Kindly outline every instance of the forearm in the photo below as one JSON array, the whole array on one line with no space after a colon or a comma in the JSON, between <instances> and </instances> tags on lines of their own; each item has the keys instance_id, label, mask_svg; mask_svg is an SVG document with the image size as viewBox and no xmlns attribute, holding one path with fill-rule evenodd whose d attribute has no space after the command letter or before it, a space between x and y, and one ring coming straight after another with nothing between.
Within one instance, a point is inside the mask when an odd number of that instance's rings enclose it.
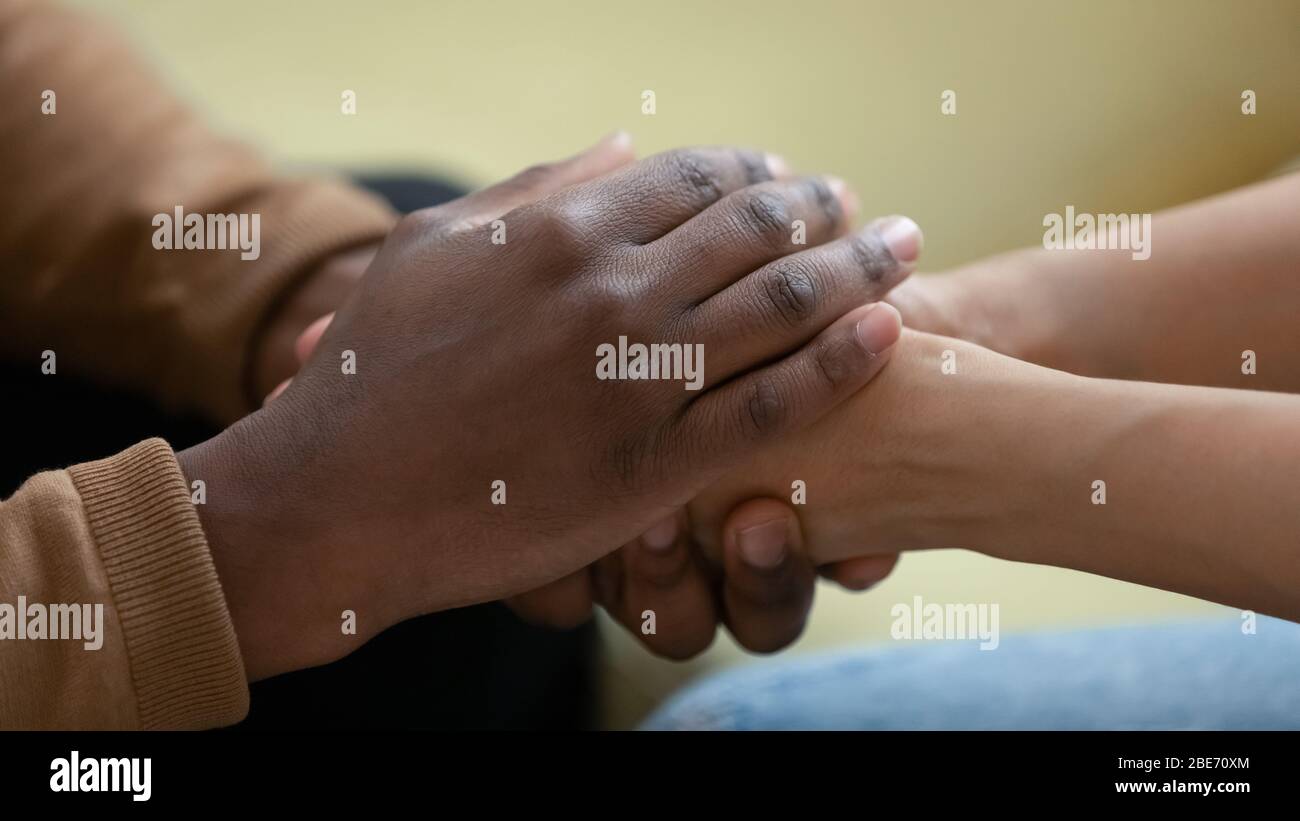
<instances>
[{"instance_id":1,"label":"forearm","mask_svg":"<svg viewBox=\"0 0 1300 821\"><path fill-rule=\"evenodd\" d=\"M951 331L1008 354L1051 367L1089 376L1271 390L1300 391L1300 346L1295 336L1296 317L1300 315L1300 175L1292 175L1156 214L1150 236L1151 257L1142 261L1126 250L1022 250L973 263L933 283L970 310L957 309L973 326ZM1243 353L1253 350L1256 374L1243 373Z\"/></svg>"},{"instance_id":2,"label":"forearm","mask_svg":"<svg viewBox=\"0 0 1300 821\"><path fill-rule=\"evenodd\" d=\"M1300 519L1293 497L1300 486L1300 396L1083 378L1022 362L964 342L925 334L906 333L888 368L852 400L794 440L759 455L695 501L691 509L697 539L710 546L729 506L755 495L789 499L793 481L804 482L807 503L797 508L813 560L819 563L908 549L967 548L1009 559L1074 568L1300 619L1300 558L1295 541Z\"/></svg>"},{"instance_id":3,"label":"forearm","mask_svg":"<svg viewBox=\"0 0 1300 821\"><path fill-rule=\"evenodd\" d=\"M363 192L335 182L281 179L249 146L220 137L163 85L156 73L102 20L55 4L0 0L0 97L12 103L0 108L0 154L7 168L0 203L0 355L35 368L50 364L46 351L53 352L58 373L75 372L228 422L249 411L268 378L253 372L256 345L277 306L329 256L382 238L395 220L387 207ZM207 220L216 214L244 218L236 238ZM158 224L158 217L174 222L177 208L182 210L181 224ZM207 223L194 229L193 217Z\"/></svg>"},{"instance_id":4,"label":"forearm","mask_svg":"<svg viewBox=\"0 0 1300 821\"><path fill-rule=\"evenodd\" d=\"M1300 483L1300 396L1088 379L1073 379L1057 390L1051 406L1026 407L1000 427L1002 450L1010 461L988 476L981 499L990 514L968 546L1005 558L1073 568L1300 620L1300 510L1294 502Z\"/></svg>"}]
</instances>

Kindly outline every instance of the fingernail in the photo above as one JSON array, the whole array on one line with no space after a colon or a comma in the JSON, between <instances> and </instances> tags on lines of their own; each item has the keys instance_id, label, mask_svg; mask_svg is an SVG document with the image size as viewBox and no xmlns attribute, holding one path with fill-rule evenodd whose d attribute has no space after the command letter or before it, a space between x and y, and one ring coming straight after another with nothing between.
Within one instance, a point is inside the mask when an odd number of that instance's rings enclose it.
<instances>
[{"instance_id":1,"label":"fingernail","mask_svg":"<svg viewBox=\"0 0 1300 821\"><path fill-rule=\"evenodd\" d=\"M741 556L747 564L762 569L770 569L779 565L785 558L788 533L788 525L784 519L777 519L741 530L737 534L738 545Z\"/></svg>"},{"instance_id":2,"label":"fingernail","mask_svg":"<svg viewBox=\"0 0 1300 821\"><path fill-rule=\"evenodd\" d=\"M294 345L294 354L300 365L305 365L309 359L335 317L335 312L330 312L311 323L296 339Z\"/></svg>"},{"instance_id":3,"label":"fingernail","mask_svg":"<svg viewBox=\"0 0 1300 821\"><path fill-rule=\"evenodd\" d=\"M919 258L923 245L923 236L920 228L913 220L904 216L894 216L887 219L880 229L882 239L896 261L904 265L913 263Z\"/></svg>"},{"instance_id":4,"label":"fingernail","mask_svg":"<svg viewBox=\"0 0 1300 821\"><path fill-rule=\"evenodd\" d=\"M279 396L289 385L292 379L285 379L280 383L267 395L263 401L263 405L266 405Z\"/></svg>"},{"instance_id":5,"label":"fingernail","mask_svg":"<svg viewBox=\"0 0 1300 821\"><path fill-rule=\"evenodd\" d=\"M656 552L665 552L675 544L678 530L677 517L675 513L661 521L645 532L642 536L642 542L645 547Z\"/></svg>"},{"instance_id":6,"label":"fingernail","mask_svg":"<svg viewBox=\"0 0 1300 821\"><path fill-rule=\"evenodd\" d=\"M583 157L607 150L625 150L631 143L631 136L627 131L620 129L605 135L593 144L574 155L572 159Z\"/></svg>"},{"instance_id":7,"label":"fingernail","mask_svg":"<svg viewBox=\"0 0 1300 821\"><path fill-rule=\"evenodd\" d=\"M632 142L632 138L629 132L620 128L606 137L605 141L609 143L612 147L623 148L630 146Z\"/></svg>"},{"instance_id":8,"label":"fingernail","mask_svg":"<svg viewBox=\"0 0 1300 821\"><path fill-rule=\"evenodd\" d=\"M886 303L874 303L868 313L856 324L856 335L861 345L873 356L879 355L897 342L901 331L901 318L896 309Z\"/></svg>"},{"instance_id":9,"label":"fingernail","mask_svg":"<svg viewBox=\"0 0 1300 821\"><path fill-rule=\"evenodd\" d=\"M765 157L766 166L771 176L775 179L780 179L789 175L790 172L789 167L784 158L779 155L768 153Z\"/></svg>"},{"instance_id":10,"label":"fingernail","mask_svg":"<svg viewBox=\"0 0 1300 821\"><path fill-rule=\"evenodd\" d=\"M831 176L827 178L826 182L832 193L840 203L845 223L851 223L859 212L860 202L857 196L841 178Z\"/></svg>"}]
</instances>

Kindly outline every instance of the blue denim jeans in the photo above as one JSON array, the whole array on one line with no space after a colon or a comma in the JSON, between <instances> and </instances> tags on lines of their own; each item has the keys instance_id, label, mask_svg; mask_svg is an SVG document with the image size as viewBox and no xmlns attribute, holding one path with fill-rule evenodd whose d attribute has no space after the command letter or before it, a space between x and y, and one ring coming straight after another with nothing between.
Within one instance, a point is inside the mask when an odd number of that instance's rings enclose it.
<instances>
[{"instance_id":1,"label":"blue denim jeans","mask_svg":"<svg viewBox=\"0 0 1300 821\"><path fill-rule=\"evenodd\" d=\"M748 730L803 729L1300 729L1300 624L1259 617L1254 635L1243 633L1242 622L1236 618L1178 624L1002 636L999 648L982 652L975 641L900 642L872 648L767 659L710 677L674 696L643 724L645 729L725 729Z\"/></svg>"}]
</instances>

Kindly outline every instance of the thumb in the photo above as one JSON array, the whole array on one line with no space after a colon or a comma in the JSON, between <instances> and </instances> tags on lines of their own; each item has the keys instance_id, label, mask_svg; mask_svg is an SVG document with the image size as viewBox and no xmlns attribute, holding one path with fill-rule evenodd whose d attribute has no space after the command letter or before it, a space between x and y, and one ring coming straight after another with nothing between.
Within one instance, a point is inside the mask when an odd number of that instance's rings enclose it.
<instances>
[{"instance_id":1,"label":"thumb","mask_svg":"<svg viewBox=\"0 0 1300 821\"><path fill-rule=\"evenodd\" d=\"M755 652L773 652L793 642L803 630L813 601L816 572L804 550L802 530L794 510L782 500L759 498L743 502L731 511L724 525L724 544L722 596L727 627L740 645Z\"/></svg>"}]
</instances>

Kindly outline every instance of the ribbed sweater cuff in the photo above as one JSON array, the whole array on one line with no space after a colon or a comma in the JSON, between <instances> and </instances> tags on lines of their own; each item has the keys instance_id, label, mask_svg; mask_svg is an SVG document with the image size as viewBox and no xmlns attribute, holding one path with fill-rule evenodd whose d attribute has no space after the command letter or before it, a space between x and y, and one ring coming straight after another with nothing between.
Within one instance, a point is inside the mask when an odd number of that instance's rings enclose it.
<instances>
[{"instance_id":1,"label":"ribbed sweater cuff","mask_svg":"<svg viewBox=\"0 0 1300 821\"><path fill-rule=\"evenodd\" d=\"M153 438L106 459L73 466L68 470L84 505L91 532L100 550L127 649L142 729L200 729L234 724L247 714L249 699L245 673L234 629L201 524L184 477L168 443Z\"/></svg>"}]
</instances>

